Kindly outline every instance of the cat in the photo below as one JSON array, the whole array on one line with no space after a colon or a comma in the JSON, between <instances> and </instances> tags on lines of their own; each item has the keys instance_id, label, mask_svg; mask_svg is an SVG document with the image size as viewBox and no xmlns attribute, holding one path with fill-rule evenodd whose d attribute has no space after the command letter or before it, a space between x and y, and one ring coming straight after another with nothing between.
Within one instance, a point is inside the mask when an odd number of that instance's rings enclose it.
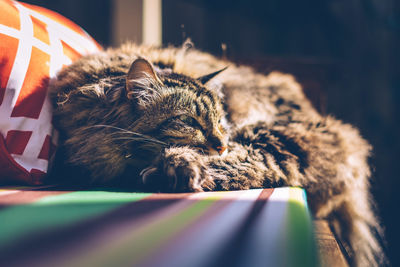
<instances>
[{"instance_id":1,"label":"cat","mask_svg":"<svg viewBox=\"0 0 400 267\"><path fill-rule=\"evenodd\" d=\"M62 175L72 183L128 185L137 190L173 192L192 192L216 190L237 190L284 186L299 186L306 189L310 206L316 218L328 218L350 257L352 266L377 266L385 261L384 253L376 236L380 236L382 230L371 206L373 202L369 192L370 169L367 162L372 149L355 128L330 116L321 116L313 107L302 91L301 87L291 75L273 72L268 75L259 74L249 67L236 65L195 49L186 44L180 48L160 48L128 43L119 48L106 50L83 58L62 70L50 84L50 93L54 108L54 124L60 132L60 144L53 176L59 179Z\"/></svg>"}]
</instances>

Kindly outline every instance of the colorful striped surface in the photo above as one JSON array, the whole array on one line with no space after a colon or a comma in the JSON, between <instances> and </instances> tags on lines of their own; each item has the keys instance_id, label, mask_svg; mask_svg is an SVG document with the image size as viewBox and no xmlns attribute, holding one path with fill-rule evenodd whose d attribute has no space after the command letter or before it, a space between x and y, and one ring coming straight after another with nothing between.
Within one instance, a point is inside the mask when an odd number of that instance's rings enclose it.
<instances>
[{"instance_id":1,"label":"colorful striped surface","mask_svg":"<svg viewBox=\"0 0 400 267\"><path fill-rule=\"evenodd\" d=\"M243 191L192 193L188 194L159 194L101 191L58 191L53 188L42 187L33 189L28 187L8 188L0 188L0 266L11 266L169 266L173 267L186 266L318 266L318 260L312 228L312 221L307 207L305 192L299 188L258 189Z\"/></svg>"}]
</instances>

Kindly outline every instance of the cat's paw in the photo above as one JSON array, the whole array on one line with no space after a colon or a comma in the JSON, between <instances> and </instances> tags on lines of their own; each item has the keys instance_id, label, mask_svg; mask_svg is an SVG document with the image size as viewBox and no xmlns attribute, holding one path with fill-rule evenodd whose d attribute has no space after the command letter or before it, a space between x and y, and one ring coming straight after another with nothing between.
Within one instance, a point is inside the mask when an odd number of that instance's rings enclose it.
<instances>
[{"instance_id":1,"label":"cat's paw","mask_svg":"<svg viewBox=\"0 0 400 267\"><path fill-rule=\"evenodd\" d=\"M159 158L156 165L144 169L141 173L142 180L148 189L171 192L198 192L203 191L202 185L208 184L207 180L209 180L206 172L206 168L202 156L192 149L184 147L175 147L166 149Z\"/></svg>"}]
</instances>

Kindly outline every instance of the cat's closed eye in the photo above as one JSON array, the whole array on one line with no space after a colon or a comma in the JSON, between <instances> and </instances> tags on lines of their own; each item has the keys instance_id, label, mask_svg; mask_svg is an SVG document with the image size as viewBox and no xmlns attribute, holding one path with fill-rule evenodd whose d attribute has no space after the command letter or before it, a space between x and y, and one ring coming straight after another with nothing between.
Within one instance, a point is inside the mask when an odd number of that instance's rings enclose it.
<instances>
[{"instance_id":1,"label":"cat's closed eye","mask_svg":"<svg viewBox=\"0 0 400 267\"><path fill-rule=\"evenodd\" d=\"M198 121L190 116L186 115L180 115L180 116L176 118L178 119L187 125L192 127L199 128L200 126L201 125L197 122Z\"/></svg>"}]
</instances>

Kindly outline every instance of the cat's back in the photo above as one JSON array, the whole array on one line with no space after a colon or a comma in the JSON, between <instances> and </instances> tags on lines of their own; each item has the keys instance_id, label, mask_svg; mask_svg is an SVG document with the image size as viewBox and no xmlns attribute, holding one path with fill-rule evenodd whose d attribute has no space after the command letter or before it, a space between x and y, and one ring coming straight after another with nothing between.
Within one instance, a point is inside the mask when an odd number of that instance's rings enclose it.
<instances>
[{"instance_id":1,"label":"cat's back","mask_svg":"<svg viewBox=\"0 0 400 267\"><path fill-rule=\"evenodd\" d=\"M212 55L187 46L162 48L131 43L127 43L116 49L111 48L93 55L85 56L60 72L50 87L50 93L53 99L57 99L61 95L72 94L78 90L87 89L92 96L96 97L104 95L103 87L99 86L86 87L87 84L93 84L109 77L125 76L132 62L140 56L152 62L157 68L166 69L195 78L228 66L228 68L211 81L221 97L223 95L228 114L233 124L241 125L256 122L260 120L270 122L277 120L284 115L298 117L304 116L311 117L318 117L318 114L304 95L301 87L292 76L275 72L268 75L258 73L248 66L239 66L232 62L219 59Z\"/></svg>"}]
</instances>

